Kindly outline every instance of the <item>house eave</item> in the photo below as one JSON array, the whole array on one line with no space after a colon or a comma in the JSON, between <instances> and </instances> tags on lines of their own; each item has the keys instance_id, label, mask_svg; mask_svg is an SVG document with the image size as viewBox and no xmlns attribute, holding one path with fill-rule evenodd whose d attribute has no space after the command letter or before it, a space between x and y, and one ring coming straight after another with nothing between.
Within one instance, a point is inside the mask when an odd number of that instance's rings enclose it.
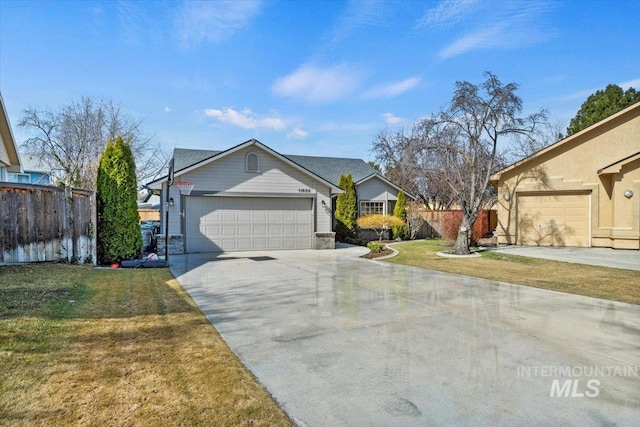
<instances>
[{"instance_id":1,"label":"house eave","mask_svg":"<svg viewBox=\"0 0 640 427\"><path fill-rule=\"evenodd\" d=\"M407 192L397 185L379 173L375 172L361 179L355 183L356 186L360 185L369 180L373 178L378 178L389 185L395 188L396 190L405 192L405 196L413 200L417 200L417 197Z\"/></svg>"},{"instance_id":2,"label":"house eave","mask_svg":"<svg viewBox=\"0 0 640 427\"><path fill-rule=\"evenodd\" d=\"M254 139L252 139L226 150L221 152L208 158L174 172L174 180L180 176L227 156L252 145L270 153L290 166L307 175L321 182L329 187L332 194L338 194L343 192L339 187L303 167L277 152L269 147ZM160 190L168 178L168 174L156 180L148 183L144 186L150 190Z\"/></svg>"},{"instance_id":3,"label":"house eave","mask_svg":"<svg viewBox=\"0 0 640 427\"><path fill-rule=\"evenodd\" d=\"M574 134L538 151L527 157L516 162L497 172L490 177L490 182L497 187L502 175L512 170L520 167L545 154L577 139L581 138L585 135L593 132L599 128L623 116L633 113L637 111L640 112L640 101L598 122Z\"/></svg>"}]
</instances>

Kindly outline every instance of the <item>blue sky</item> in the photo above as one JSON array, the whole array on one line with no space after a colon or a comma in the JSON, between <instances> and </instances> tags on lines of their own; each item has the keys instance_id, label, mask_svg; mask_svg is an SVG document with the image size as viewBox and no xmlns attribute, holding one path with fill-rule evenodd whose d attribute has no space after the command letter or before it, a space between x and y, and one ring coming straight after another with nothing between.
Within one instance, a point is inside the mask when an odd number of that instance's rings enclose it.
<instances>
[{"instance_id":1,"label":"blue sky","mask_svg":"<svg viewBox=\"0 0 640 427\"><path fill-rule=\"evenodd\" d=\"M370 159L372 138L383 128L405 126L440 109L450 100L455 81L466 80L480 84L487 69L498 75L503 82L518 82L527 113L546 108L551 119L570 120L588 95L610 83L640 89L640 1L401 1L216 1L194 2L170 1L22 1L0 0L0 87L18 143L27 136L17 125L25 107L56 109L82 96L113 99L133 116L144 121L144 129L167 148L224 149L253 138L286 154L329 155Z\"/></svg>"}]
</instances>

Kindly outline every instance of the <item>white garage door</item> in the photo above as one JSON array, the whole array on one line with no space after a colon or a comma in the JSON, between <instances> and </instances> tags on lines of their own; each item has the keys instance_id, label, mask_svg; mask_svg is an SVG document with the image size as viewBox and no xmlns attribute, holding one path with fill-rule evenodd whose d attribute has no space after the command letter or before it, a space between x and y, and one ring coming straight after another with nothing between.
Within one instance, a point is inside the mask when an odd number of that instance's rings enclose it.
<instances>
[{"instance_id":1,"label":"white garage door","mask_svg":"<svg viewBox=\"0 0 640 427\"><path fill-rule=\"evenodd\" d=\"M589 194L554 194L550 195L518 195L518 236L517 240L519 245L553 246L579 246L586 247L590 246L590 235Z\"/></svg>"},{"instance_id":2,"label":"white garage door","mask_svg":"<svg viewBox=\"0 0 640 427\"><path fill-rule=\"evenodd\" d=\"M227 197L209 197L187 196L186 200L185 215L185 239L187 252L240 251L290 249L310 249L312 244L312 199L304 198L249 198Z\"/></svg>"}]
</instances>

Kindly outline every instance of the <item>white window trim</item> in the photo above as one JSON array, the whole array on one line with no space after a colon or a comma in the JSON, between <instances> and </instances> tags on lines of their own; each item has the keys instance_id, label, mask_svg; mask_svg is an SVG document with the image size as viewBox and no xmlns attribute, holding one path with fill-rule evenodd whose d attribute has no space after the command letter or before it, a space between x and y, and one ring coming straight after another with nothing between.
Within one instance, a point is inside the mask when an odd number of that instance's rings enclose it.
<instances>
[{"instance_id":1,"label":"white window trim","mask_svg":"<svg viewBox=\"0 0 640 427\"><path fill-rule=\"evenodd\" d=\"M386 214L387 208L387 204L385 201L375 200L361 200L359 203L360 216L365 215L366 215L363 211L363 204L365 203L374 204L372 203L378 204L382 204L382 214ZM376 213L378 212L373 212Z\"/></svg>"},{"instance_id":2,"label":"white window trim","mask_svg":"<svg viewBox=\"0 0 640 427\"><path fill-rule=\"evenodd\" d=\"M252 151L246 154L245 159L245 172L252 173L260 173L260 157L256 152ZM256 157L257 165L257 169L253 170L249 168L249 157L253 155Z\"/></svg>"}]
</instances>

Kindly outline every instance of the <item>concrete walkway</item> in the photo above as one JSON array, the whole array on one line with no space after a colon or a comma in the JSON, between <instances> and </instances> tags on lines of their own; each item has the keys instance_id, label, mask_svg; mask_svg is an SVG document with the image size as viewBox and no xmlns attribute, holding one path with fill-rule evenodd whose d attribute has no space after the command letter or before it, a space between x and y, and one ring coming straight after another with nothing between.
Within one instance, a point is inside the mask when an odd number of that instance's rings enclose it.
<instances>
[{"instance_id":1,"label":"concrete walkway","mask_svg":"<svg viewBox=\"0 0 640 427\"><path fill-rule=\"evenodd\" d=\"M232 349L299 426L415 426L436 425L510 426L541 425L636 425L640 417L640 306L620 303L361 259L362 247L323 251L294 251L174 256L170 268Z\"/></svg>"},{"instance_id":2,"label":"concrete walkway","mask_svg":"<svg viewBox=\"0 0 640 427\"><path fill-rule=\"evenodd\" d=\"M501 246L491 250L500 251L509 254L567 262L623 269L636 270L640 271L640 250L625 250L606 248L553 247L533 246Z\"/></svg>"}]
</instances>

